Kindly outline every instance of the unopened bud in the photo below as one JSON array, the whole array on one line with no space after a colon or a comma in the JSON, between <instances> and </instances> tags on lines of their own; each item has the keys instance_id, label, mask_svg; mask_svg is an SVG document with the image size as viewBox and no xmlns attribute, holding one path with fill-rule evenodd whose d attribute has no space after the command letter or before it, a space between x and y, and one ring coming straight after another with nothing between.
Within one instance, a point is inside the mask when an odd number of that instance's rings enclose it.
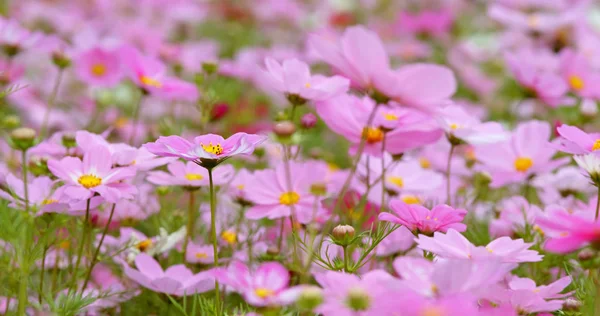
<instances>
[{"instance_id":1,"label":"unopened bud","mask_svg":"<svg viewBox=\"0 0 600 316\"><path fill-rule=\"evenodd\" d=\"M344 247L350 245L354 240L355 233L355 229L351 226L347 225L338 225L332 230L333 242L336 244Z\"/></svg>"},{"instance_id":2,"label":"unopened bud","mask_svg":"<svg viewBox=\"0 0 600 316\"><path fill-rule=\"evenodd\" d=\"M9 57L13 57L18 54L21 50L20 46L12 44L7 44L2 46L2 49L7 56Z\"/></svg>"},{"instance_id":3,"label":"unopened bud","mask_svg":"<svg viewBox=\"0 0 600 316\"><path fill-rule=\"evenodd\" d=\"M568 298L564 301L563 305L563 309L566 311L579 311L582 305L582 302L576 299L572 298Z\"/></svg>"},{"instance_id":4,"label":"unopened bud","mask_svg":"<svg viewBox=\"0 0 600 316\"><path fill-rule=\"evenodd\" d=\"M295 132L296 128L294 123L290 121L283 121L276 124L275 125L273 129L274 133L279 137L284 138L288 138L292 136Z\"/></svg>"},{"instance_id":5,"label":"unopened bud","mask_svg":"<svg viewBox=\"0 0 600 316\"><path fill-rule=\"evenodd\" d=\"M280 251L277 247L273 246L269 246L271 247L268 247L266 253L271 256L277 256L280 252Z\"/></svg>"},{"instance_id":6,"label":"unopened bud","mask_svg":"<svg viewBox=\"0 0 600 316\"><path fill-rule=\"evenodd\" d=\"M218 65L214 63L208 62L206 62L202 64L202 68L204 72L208 75L210 75L217 72L218 68Z\"/></svg>"},{"instance_id":7,"label":"unopened bud","mask_svg":"<svg viewBox=\"0 0 600 316\"><path fill-rule=\"evenodd\" d=\"M18 116L14 115L7 115L2 121L2 126L8 129L12 129L16 128L21 124L20 119Z\"/></svg>"},{"instance_id":8,"label":"unopened bud","mask_svg":"<svg viewBox=\"0 0 600 316\"><path fill-rule=\"evenodd\" d=\"M308 101L300 96L301 95L295 94L288 94L287 97L288 101L294 106L298 106L303 105Z\"/></svg>"},{"instance_id":9,"label":"unopened bud","mask_svg":"<svg viewBox=\"0 0 600 316\"><path fill-rule=\"evenodd\" d=\"M598 108L596 102L592 100L588 99L587 99L582 102L581 107L581 113L585 116L591 117L595 116L598 112Z\"/></svg>"},{"instance_id":10,"label":"unopened bud","mask_svg":"<svg viewBox=\"0 0 600 316\"><path fill-rule=\"evenodd\" d=\"M26 150L30 148L34 145L36 136L36 131L30 128L22 127L16 129L11 132L11 139L13 147L20 150Z\"/></svg>"},{"instance_id":11,"label":"unopened bud","mask_svg":"<svg viewBox=\"0 0 600 316\"><path fill-rule=\"evenodd\" d=\"M68 56L61 52L56 52L52 53L52 61L58 68L63 69L68 68L71 64L71 60Z\"/></svg>"},{"instance_id":12,"label":"unopened bud","mask_svg":"<svg viewBox=\"0 0 600 316\"><path fill-rule=\"evenodd\" d=\"M321 289L315 286L309 286L304 289L300 293L296 302L298 308L304 311L311 311L320 305L323 301L323 294Z\"/></svg>"},{"instance_id":13,"label":"unopened bud","mask_svg":"<svg viewBox=\"0 0 600 316\"><path fill-rule=\"evenodd\" d=\"M368 310L371 305L371 299L368 293L364 289L357 287L352 288L348 291L348 295L345 301L348 307L354 311L359 312Z\"/></svg>"},{"instance_id":14,"label":"unopened bud","mask_svg":"<svg viewBox=\"0 0 600 316\"><path fill-rule=\"evenodd\" d=\"M317 122L317 117L312 113L306 113L301 119L302 128L309 129L315 126Z\"/></svg>"},{"instance_id":15,"label":"unopened bud","mask_svg":"<svg viewBox=\"0 0 600 316\"><path fill-rule=\"evenodd\" d=\"M592 259L596 256L596 254L593 250L589 249L582 249L578 254L578 260L582 261L586 261Z\"/></svg>"},{"instance_id":16,"label":"unopened bud","mask_svg":"<svg viewBox=\"0 0 600 316\"><path fill-rule=\"evenodd\" d=\"M62 137L62 143L64 147L69 148L73 148L77 146L75 135L70 133L64 133Z\"/></svg>"}]
</instances>

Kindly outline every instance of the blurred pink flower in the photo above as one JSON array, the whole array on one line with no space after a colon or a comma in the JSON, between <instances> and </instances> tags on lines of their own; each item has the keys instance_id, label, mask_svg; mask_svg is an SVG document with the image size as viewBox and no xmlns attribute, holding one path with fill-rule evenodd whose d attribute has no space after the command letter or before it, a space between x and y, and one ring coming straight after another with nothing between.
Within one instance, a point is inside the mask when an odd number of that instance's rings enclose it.
<instances>
[{"instance_id":1,"label":"blurred pink flower","mask_svg":"<svg viewBox=\"0 0 600 316\"><path fill-rule=\"evenodd\" d=\"M480 144L494 143L506 140L509 136L500 123L496 122L487 122L483 123L476 117L466 111L463 107L456 105L451 105L437 111L437 119L441 126L448 136L457 138L469 144L475 145Z\"/></svg>"},{"instance_id":2,"label":"blurred pink flower","mask_svg":"<svg viewBox=\"0 0 600 316\"><path fill-rule=\"evenodd\" d=\"M590 216L585 217L580 214L571 214L565 210L561 209L556 209L547 214L547 216L537 218L536 223L544 233L547 240L544 245L544 249L551 252L563 254L572 252L586 245L600 241L600 222L596 221Z\"/></svg>"},{"instance_id":3,"label":"blurred pink flower","mask_svg":"<svg viewBox=\"0 0 600 316\"><path fill-rule=\"evenodd\" d=\"M447 205L437 205L430 210L418 204L407 204L401 200L394 199L390 201L389 206L393 213L382 212L378 217L380 221L386 221L405 226L416 233L431 234L438 231L445 232L449 229L452 228L460 232L465 231L467 227L462 222L467 211L463 209L455 209Z\"/></svg>"},{"instance_id":4,"label":"blurred pink flower","mask_svg":"<svg viewBox=\"0 0 600 316\"><path fill-rule=\"evenodd\" d=\"M194 187L209 186L209 177L207 169L206 169L191 161L186 162L174 161L167 165L168 173L164 171L150 171L148 174L147 180L154 184L164 186L179 186ZM214 185L221 185L230 181L234 173L234 168L230 165L221 165L213 169L213 173Z\"/></svg>"},{"instance_id":5,"label":"blurred pink flower","mask_svg":"<svg viewBox=\"0 0 600 316\"><path fill-rule=\"evenodd\" d=\"M560 137L556 147L562 151L571 154L580 155L595 152L600 149L600 133L587 133L575 126L571 126L566 124L563 124L556 129Z\"/></svg>"},{"instance_id":6,"label":"blurred pink flower","mask_svg":"<svg viewBox=\"0 0 600 316\"><path fill-rule=\"evenodd\" d=\"M120 82L123 77L123 73L118 52L105 50L101 48L93 48L78 55L74 61L75 65L75 72L81 80L88 84L93 86L110 87L115 85Z\"/></svg>"}]
</instances>

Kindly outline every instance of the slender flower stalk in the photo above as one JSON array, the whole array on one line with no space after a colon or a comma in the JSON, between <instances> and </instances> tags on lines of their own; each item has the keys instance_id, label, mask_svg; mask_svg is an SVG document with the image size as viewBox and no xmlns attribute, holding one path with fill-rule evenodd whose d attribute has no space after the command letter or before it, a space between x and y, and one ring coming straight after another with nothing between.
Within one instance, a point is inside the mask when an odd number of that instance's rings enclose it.
<instances>
[{"instance_id":1,"label":"slender flower stalk","mask_svg":"<svg viewBox=\"0 0 600 316\"><path fill-rule=\"evenodd\" d=\"M85 243L87 239L88 230L87 228L89 220L90 214L90 199L88 199L86 205L86 211L82 229L82 233L80 241L79 250L78 248L76 263L73 270L73 274L71 284L69 288L69 293L74 290L76 290L77 274L77 270L78 270L82 260Z\"/></svg>"},{"instance_id":2,"label":"slender flower stalk","mask_svg":"<svg viewBox=\"0 0 600 316\"><path fill-rule=\"evenodd\" d=\"M27 306L27 294L30 264L28 254L31 247L32 237L30 226L34 224L28 220L32 219L29 215L29 199L27 175L28 172L27 167L27 152L24 148L22 151L22 168L24 189L25 207L27 222L24 228L24 242L23 249L21 249L21 260L20 264L21 268L18 297L18 315L25 315L25 311Z\"/></svg>"},{"instance_id":3,"label":"slender flower stalk","mask_svg":"<svg viewBox=\"0 0 600 316\"><path fill-rule=\"evenodd\" d=\"M115 202L112 207L110 212L109 217L103 231L101 238L92 258L92 263L91 261L90 267L86 275L86 276L81 292L83 294L91 277L91 274L94 268L98 261L98 256L109 228L115 211L116 206Z\"/></svg>"},{"instance_id":4,"label":"slender flower stalk","mask_svg":"<svg viewBox=\"0 0 600 316\"><path fill-rule=\"evenodd\" d=\"M386 177L385 173L386 173L385 161L384 157L385 153L386 138L386 134L384 133L382 141L381 162L381 172L382 184L381 197L380 212L383 212L385 207L385 202L386 186L385 188L386 181Z\"/></svg>"},{"instance_id":5,"label":"slender flower stalk","mask_svg":"<svg viewBox=\"0 0 600 316\"><path fill-rule=\"evenodd\" d=\"M43 288L45 273L45 263L46 259L47 251L49 247L46 243L44 243L43 248L42 260L41 267L40 282L38 294L38 301L40 305L42 302L42 296ZM50 229L49 228L49 222L46 227L46 230Z\"/></svg>"},{"instance_id":6,"label":"slender flower stalk","mask_svg":"<svg viewBox=\"0 0 600 316\"><path fill-rule=\"evenodd\" d=\"M213 180L212 168L207 168L209 175L210 204L211 218L211 236L213 247L214 264L215 268L218 267L218 245L216 225L216 200L215 191L214 187ZM215 279L215 295L216 303L217 315L220 315L221 304L220 297L219 282Z\"/></svg>"},{"instance_id":7,"label":"slender flower stalk","mask_svg":"<svg viewBox=\"0 0 600 316\"><path fill-rule=\"evenodd\" d=\"M451 164L454 151L456 146L453 144L451 144L447 162L446 176L447 184L446 190L447 195L446 204L451 205Z\"/></svg>"},{"instance_id":8,"label":"slender flower stalk","mask_svg":"<svg viewBox=\"0 0 600 316\"><path fill-rule=\"evenodd\" d=\"M129 144L133 144L134 141L137 133L137 127L139 120L139 116L140 112L141 104L144 98L145 92L141 90L137 101L135 104L133 116L132 128L128 142Z\"/></svg>"},{"instance_id":9,"label":"slender flower stalk","mask_svg":"<svg viewBox=\"0 0 600 316\"><path fill-rule=\"evenodd\" d=\"M348 273L350 273L349 268L349 255L348 246L343 246L344 258L344 271Z\"/></svg>"},{"instance_id":10,"label":"slender flower stalk","mask_svg":"<svg viewBox=\"0 0 600 316\"><path fill-rule=\"evenodd\" d=\"M55 80L53 88L48 100L47 109L44 115L40 131L41 138L44 138L46 134L48 126L50 114L54 106L59 89L63 74L64 70L63 68L59 68L58 73Z\"/></svg>"},{"instance_id":11,"label":"slender flower stalk","mask_svg":"<svg viewBox=\"0 0 600 316\"><path fill-rule=\"evenodd\" d=\"M597 221L599 216L600 206L600 186L598 186L598 192L596 205L595 216L595 220Z\"/></svg>"}]
</instances>

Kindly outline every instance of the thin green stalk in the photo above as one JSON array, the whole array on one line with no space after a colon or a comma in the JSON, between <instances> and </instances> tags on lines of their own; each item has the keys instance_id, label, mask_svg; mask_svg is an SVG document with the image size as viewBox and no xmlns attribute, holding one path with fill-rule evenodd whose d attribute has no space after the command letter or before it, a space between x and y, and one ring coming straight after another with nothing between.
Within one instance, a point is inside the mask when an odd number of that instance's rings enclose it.
<instances>
[{"instance_id":1,"label":"thin green stalk","mask_svg":"<svg viewBox=\"0 0 600 316\"><path fill-rule=\"evenodd\" d=\"M600 279L599 281L600 274L600 270L596 270L596 276L591 279L593 279L596 286L596 296L594 302L594 314L595 316L600 315ZM589 272L592 273L592 271Z\"/></svg>"},{"instance_id":2,"label":"thin green stalk","mask_svg":"<svg viewBox=\"0 0 600 316\"><path fill-rule=\"evenodd\" d=\"M447 189L447 195L446 204L451 205L451 163L453 154L456 146L452 144L451 145L451 146L448 157L447 164L446 176L447 180L447 186L446 191Z\"/></svg>"},{"instance_id":3,"label":"thin green stalk","mask_svg":"<svg viewBox=\"0 0 600 316\"><path fill-rule=\"evenodd\" d=\"M97 263L99 254L100 251L106 235L113 217L116 206L116 202L112 207L109 216L108 220L104 228L101 238L92 258L92 261L86 276L82 289L82 294L90 280L93 269Z\"/></svg>"},{"instance_id":4,"label":"thin green stalk","mask_svg":"<svg viewBox=\"0 0 600 316\"><path fill-rule=\"evenodd\" d=\"M597 221L599 216L600 206L600 186L598 186L598 193L596 207L595 216L595 220Z\"/></svg>"},{"instance_id":5,"label":"thin green stalk","mask_svg":"<svg viewBox=\"0 0 600 316\"><path fill-rule=\"evenodd\" d=\"M38 300L39 304L42 304L42 294L44 281L45 273L45 264L47 252L47 251L49 247L44 241L43 249L42 260L41 271L39 288L38 295ZM50 224L48 223L46 227L46 230L48 230Z\"/></svg>"},{"instance_id":6,"label":"thin green stalk","mask_svg":"<svg viewBox=\"0 0 600 316\"><path fill-rule=\"evenodd\" d=\"M24 188L25 208L25 214L27 221L24 230L24 240L23 249L21 249L21 258L22 262L20 262L21 272L20 277L18 299L18 315L25 315L28 300L27 295L29 272L28 251L30 251L31 245L31 239L32 235L30 231L30 225L34 224L30 222L28 185L27 174L28 173L27 166L27 159L26 150L22 150L22 168Z\"/></svg>"},{"instance_id":7,"label":"thin green stalk","mask_svg":"<svg viewBox=\"0 0 600 316\"><path fill-rule=\"evenodd\" d=\"M24 189L25 207L25 211L28 216L29 214L29 203L28 176L27 163L27 159L26 150L22 151L22 159L21 164L23 177Z\"/></svg>"},{"instance_id":8,"label":"thin green stalk","mask_svg":"<svg viewBox=\"0 0 600 316\"><path fill-rule=\"evenodd\" d=\"M83 255L83 252L88 231L87 227L86 227L89 220L90 210L90 199L88 199L86 205L86 212L83 224L82 231L82 236L80 240L80 245L78 251L76 262L73 272L71 284L69 287L69 295L72 290L76 290L77 274Z\"/></svg>"},{"instance_id":9,"label":"thin green stalk","mask_svg":"<svg viewBox=\"0 0 600 316\"><path fill-rule=\"evenodd\" d=\"M43 139L46 134L49 121L50 113L54 106L56 98L62 78L64 70L60 68L56 77L52 91L49 97L46 111L44 115L43 120L40 131L40 138Z\"/></svg>"},{"instance_id":10,"label":"thin green stalk","mask_svg":"<svg viewBox=\"0 0 600 316\"><path fill-rule=\"evenodd\" d=\"M137 126L138 124L141 105L143 99L144 93L143 91L140 91L140 95L135 106L134 110L133 119L132 130L129 137L128 144L132 145L135 139L137 131Z\"/></svg>"},{"instance_id":11,"label":"thin green stalk","mask_svg":"<svg viewBox=\"0 0 600 316\"><path fill-rule=\"evenodd\" d=\"M347 246L343 246L344 258L344 271L347 273L349 273L349 263L348 265L349 259L349 252L347 248Z\"/></svg>"},{"instance_id":12,"label":"thin green stalk","mask_svg":"<svg viewBox=\"0 0 600 316\"><path fill-rule=\"evenodd\" d=\"M382 141L382 145L381 166L381 175L382 179L383 179L381 184L382 186L381 201L380 208L379 212L383 212L384 208L385 208L386 180L386 175L385 177L386 170L385 165L385 161L384 156L385 158L386 138L387 133L384 133Z\"/></svg>"},{"instance_id":13,"label":"thin green stalk","mask_svg":"<svg viewBox=\"0 0 600 316\"><path fill-rule=\"evenodd\" d=\"M213 179L212 168L208 168L209 177L210 199L211 223L211 233L212 239L214 260L214 264L215 268L218 267L218 244L216 226L216 199L214 186ZM219 282L215 279L215 295L217 315L220 315L221 303L220 297Z\"/></svg>"},{"instance_id":14,"label":"thin green stalk","mask_svg":"<svg viewBox=\"0 0 600 316\"><path fill-rule=\"evenodd\" d=\"M291 172L290 165L290 150L289 146L284 145L284 167L286 184L288 193L293 191ZM295 225L294 221L296 217L295 214L295 207L293 203L289 205L290 209L290 223L293 236L296 236ZM297 262L298 256L296 242L295 237L292 242L293 248L294 262ZM283 237L283 228L281 231Z\"/></svg>"},{"instance_id":15,"label":"thin green stalk","mask_svg":"<svg viewBox=\"0 0 600 316\"><path fill-rule=\"evenodd\" d=\"M193 237L193 231L195 224L195 208L194 210L195 202L195 195L193 190L189 190L189 201L187 219L186 232L186 236L184 240L183 247L183 259L185 263L186 258L188 245L190 241Z\"/></svg>"},{"instance_id":16,"label":"thin green stalk","mask_svg":"<svg viewBox=\"0 0 600 316\"><path fill-rule=\"evenodd\" d=\"M59 270L58 266L60 257L60 253L56 248L55 253L56 256L54 262L54 266L52 274L51 289L50 293L51 297L54 297L54 293L56 292L58 280L58 276Z\"/></svg>"},{"instance_id":17,"label":"thin green stalk","mask_svg":"<svg viewBox=\"0 0 600 316\"><path fill-rule=\"evenodd\" d=\"M284 230L285 218L281 218L281 222L280 227L278 239L278 249L281 254L283 243L283 234Z\"/></svg>"}]
</instances>

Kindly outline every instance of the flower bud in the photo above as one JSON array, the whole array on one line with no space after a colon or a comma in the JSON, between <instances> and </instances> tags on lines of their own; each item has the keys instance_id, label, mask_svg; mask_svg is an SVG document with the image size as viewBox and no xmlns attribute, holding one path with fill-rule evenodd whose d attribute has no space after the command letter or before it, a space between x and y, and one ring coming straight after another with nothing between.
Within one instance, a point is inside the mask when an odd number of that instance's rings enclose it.
<instances>
[{"instance_id":1,"label":"flower bud","mask_svg":"<svg viewBox=\"0 0 600 316\"><path fill-rule=\"evenodd\" d=\"M18 116L14 115L7 115L2 121L2 126L8 129L12 129L16 128L21 124L20 119Z\"/></svg>"},{"instance_id":2,"label":"flower bud","mask_svg":"<svg viewBox=\"0 0 600 316\"><path fill-rule=\"evenodd\" d=\"M52 61L58 68L63 69L68 68L71 64L71 60L68 56L61 52L56 52L52 53Z\"/></svg>"},{"instance_id":3,"label":"flower bud","mask_svg":"<svg viewBox=\"0 0 600 316\"><path fill-rule=\"evenodd\" d=\"M594 258L596 254L593 250L589 249L582 249L578 254L578 260L582 261L586 261Z\"/></svg>"},{"instance_id":4,"label":"flower bud","mask_svg":"<svg viewBox=\"0 0 600 316\"><path fill-rule=\"evenodd\" d=\"M563 305L563 309L566 311L579 311L582 305L582 302L576 299L572 298L568 298L564 301Z\"/></svg>"},{"instance_id":5,"label":"flower bud","mask_svg":"<svg viewBox=\"0 0 600 316\"><path fill-rule=\"evenodd\" d=\"M346 225L339 225L334 228L332 232L333 242L336 244L344 247L349 245L353 243L354 242L355 230L352 226Z\"/></svg>"},{"instance_id":6,"label":"flower bud","mask_svg":"<svg viewBox=\"0 0 600 316\"><path fill-rule=\"evenodd\" d=\"M212 107L210 115L210 121L213 122L218 120L224 117L229 111L229 107L227 103L218 103Z\"/></svg>"},{"instance_id":7,"label":"flower bud","mask_svg":"<svg viewBox=\"0 0 600 316\"><path fill-rule=\"evenodd\" d=\"M287 139L288 138L292 136L295 132L296 128L294 123L290 121L283 121L276 124L275 125L273 129L274 132L278 137Z\"/></svg>"},{"instance_id":8,"label":"flower bud","mask_svg":"<svg viewBox=\"0 0 600 316\"><path fill-rule=\"evenodd\" d=\"M288 101L294 106L299 106L303 105L308 101L300 96L301 95L295 94L288 94L287 97Z\"/></svg>"},{"instance_id":9,"label":"flower bud","mask_svg":"<svg viewBox=\"0 0 600 316\"><path fill-rule=\"evenodd\" d=\"M202 64L202 68L204 72L208 75L210 75L217 72L218 68L218 65L215 63L210 62L206 62Z\"/></svg>"},{"instance_id":10,"label":"flower bud","mask_svg":"<svg viewBox=\"0 0 600 316\"><path fill-rule=\"evenodd\" d=\"M368 294L365 290L361 288L356 287L352 288L348 291L348 295L345 302L349 308L356 312L365 311L371 306L371 299Z\"/></svg>"},{"instance_id":11,"label":"flower bud","mask_svg":"<svg viewBox=\"0 0 600 316\"><path fill-rule=\"evenodd\" d=\"M322 303L324 299L323 298L322 289L315 286L309 286L302 290L297 299L296 303L299 309L303 311L312 311Z\"/></svg>"},{"instance_id":12,"label":"flower bud","mask_svg":"<svg viewBox=\"0 0 600 316\"><path fill-rule=\"evenodd\" d=\"M73 148L77 146L75 135L70 133L64 133L62 137L62 143L64 147L69 148Z\"/></svg>"},{"instance_id":13,"label":"flower bud","mask_svg":"<svg viewBox=\"0 0 600 316\"><path fill-rule=\"evenodd\" d=\"M303 128L308 129L309 129L315 126L317 122L317 117L312 113L306 113L301 119L301 124Z\"/></svg>"},{"instance_id":14,"label":"flower bud","mask_svg":"<svg viewBox=\"0 0 600 316\"><path fill-rule=\"evenodd\" d=\"M271 246L267 248L266 253L271 256L277 256L280 252L278 248L274 246Z\"/></svg>"},{"instance_id":15,"label":"flower bud","mask_svg":"<svg viewBox=\"0 0 600 316\"><path fill-rule=\"evenodd\" d=\"M14 130L10 134L13 147L20 150L24 151L32 147L35 143L36 131L30 128L22 127Z\"/></svg>"},{"instance_id":16,"label":"flower bud","mask_svg":"<svg viewBox=\"0 0 600 316\"><path fill-rule=\"evenodd\" d=\"M15 44L6 44L2 46L2 49L7 56L9 57L13 57L18 54L21 50L21 47Z\"/></svg>"}]
</instances>

